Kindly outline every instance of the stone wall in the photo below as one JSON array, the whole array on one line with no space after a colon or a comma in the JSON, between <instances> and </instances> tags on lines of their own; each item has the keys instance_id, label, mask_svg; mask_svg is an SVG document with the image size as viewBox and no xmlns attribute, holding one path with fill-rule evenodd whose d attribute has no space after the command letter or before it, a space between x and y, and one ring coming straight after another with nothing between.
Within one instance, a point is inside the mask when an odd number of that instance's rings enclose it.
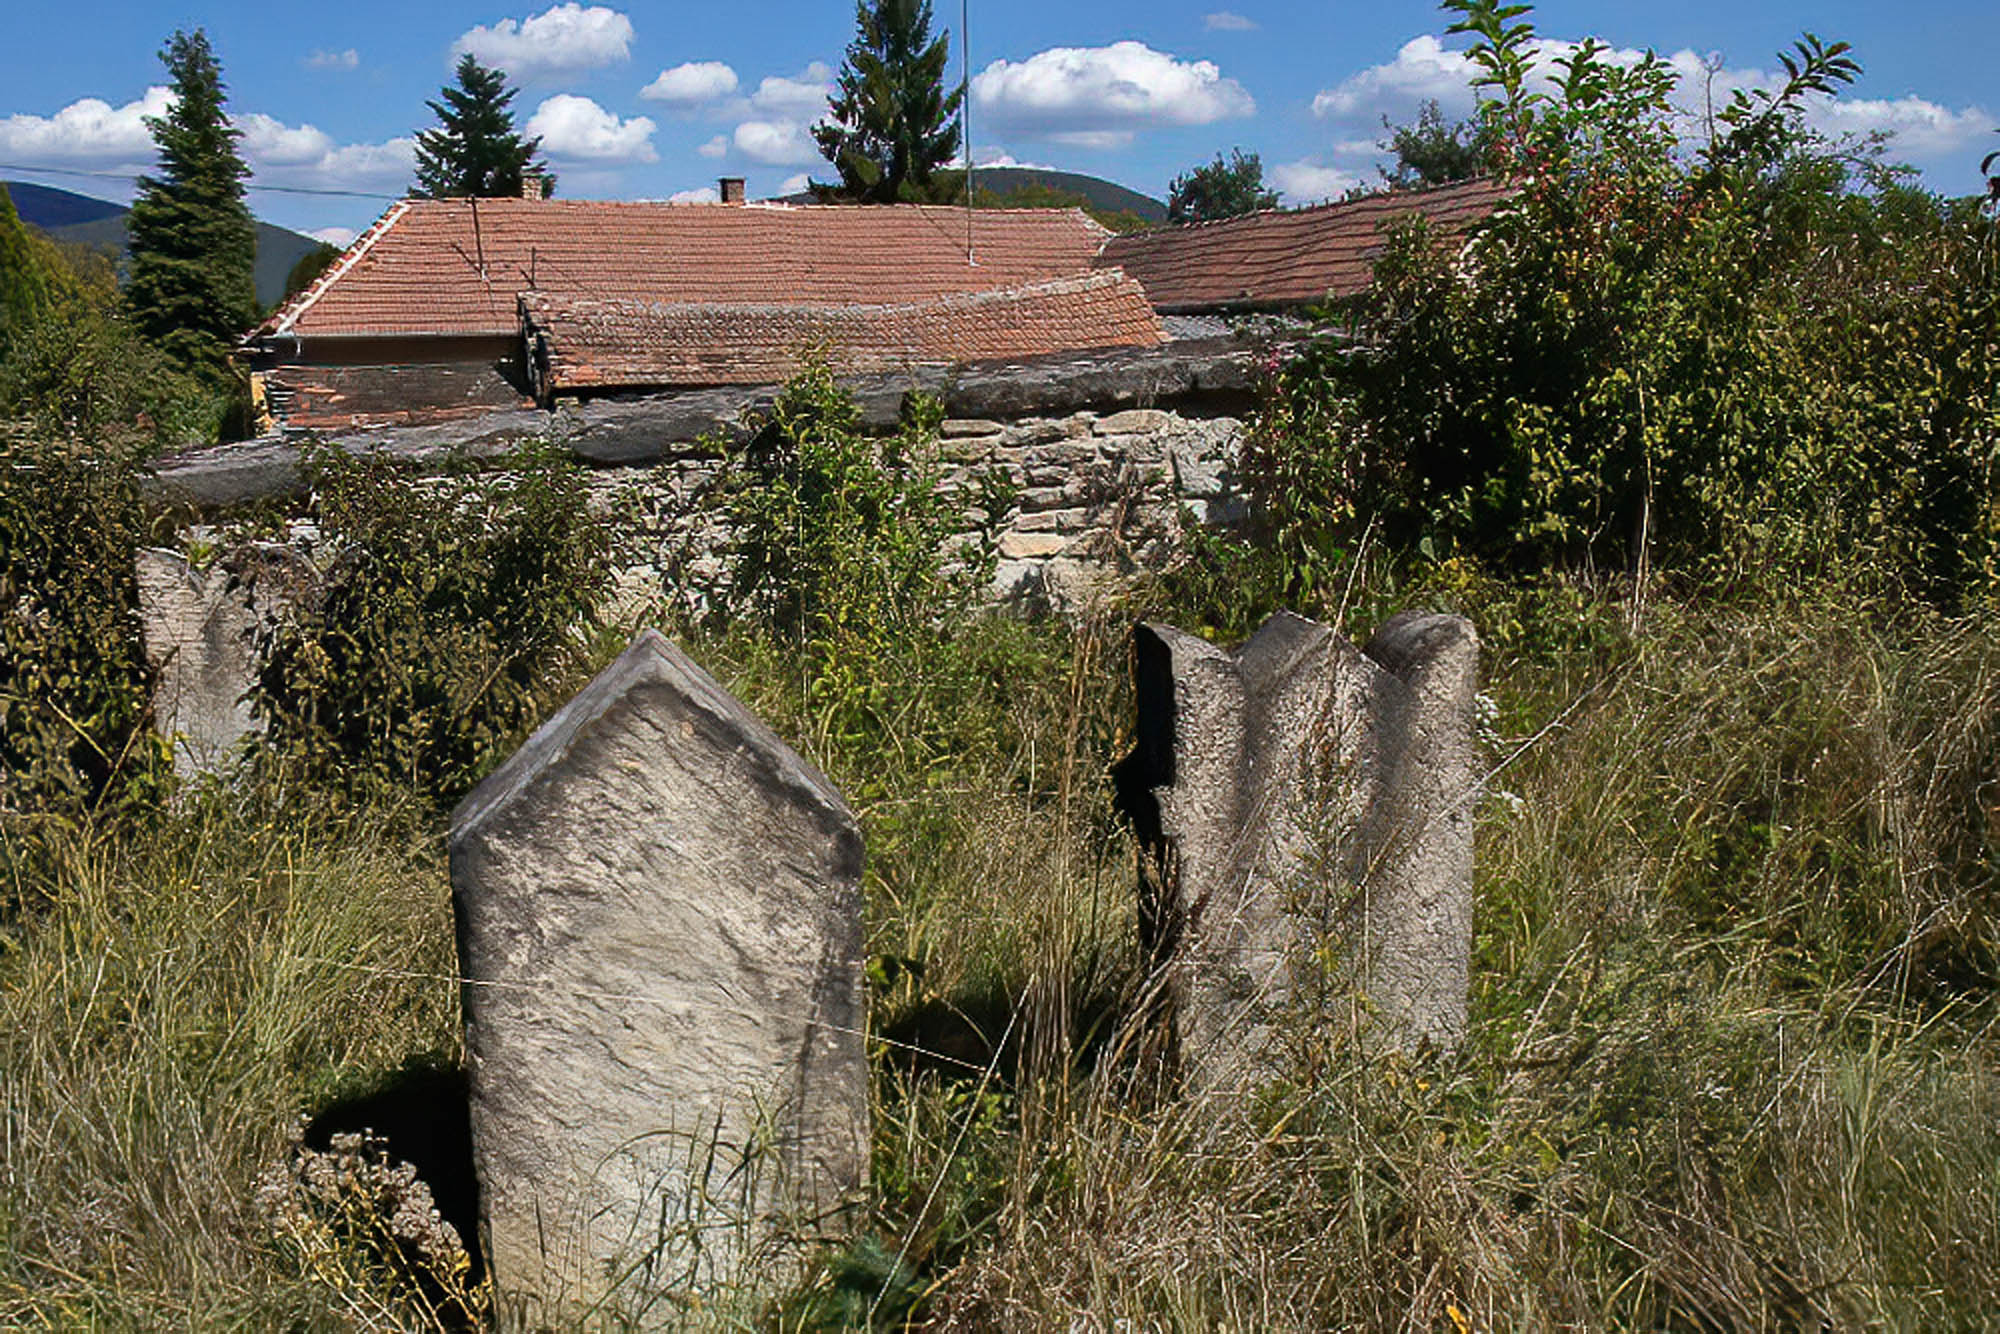
<instances>
[{"instance_id":1,"label":"stone wall","mask_svg":"<svg viewBox=\"0 0 2000 1334\"><path fill-rule=\"evenodd\" d=\"M1203 525L1236 523L1247 510L1235 469L1261 347L1226 339L1152 349L846 379L864 428L887 435L897 428L910 392L935 395L946 408L942 444L948 486L997 468L1013 483L1018 501L999 534L999 563L993 590L996 602L1067 612L1085 605L1097 591L1170 562L1183 539L1183 516ZM720 470L722 444L743 439L775 389L714 390L572 404L553 412L513 410L320 437L355 454L380 452L422 467L460 454L497 459L527 440L556 439L589 469L593 495L621 521L630 563L620 576L620 599L633 607L673 588L669 571L693 572L694 592L721 569L715 555L726 537L699 501ZM156 497L192 507L204 516L194 534L230 552L233 515L300 508L306 500L299 458L306 437L295 432L164 459L149 483ZM255 664L239 653L230 672L206 661L201 674L181 673L160 718L236 719ZM186 595L171 578L142 580L141 610L149 644L177 645L188 638ZM326 557L294 523L292 544L305 569ZM236 733L204 726L200 741L234 741Z\"/></svg>"}]
</instances>

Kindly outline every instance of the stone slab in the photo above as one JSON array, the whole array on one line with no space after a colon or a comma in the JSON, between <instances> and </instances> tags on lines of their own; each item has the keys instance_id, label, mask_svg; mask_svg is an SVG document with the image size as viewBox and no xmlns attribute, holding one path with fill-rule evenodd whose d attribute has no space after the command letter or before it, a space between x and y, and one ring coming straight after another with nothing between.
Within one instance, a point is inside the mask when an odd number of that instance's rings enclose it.
<instances>
[{"instance_id":1,"label":"stone slab","mask_svg":"<svg viewBox=\"0 0 2000 1334\"><path fill-rule=\"evenodd\" d=\"M832 785L664 637L648 630L458 807L449 834L464 991L472 1124L487 1247L505 1328L565 1327L591 1304L621 1327L669 1326L686 1314L667 1297L689 1286L728 1282L834 1216L865 1179L869 1134L859 885L863 845L851 812Z\"/></svg>"},{"instance_id":2,"label":"stone slab","mask_svg":"<svg viewBox=\"0 0 2000 1334\"><path fill-rule=\"evenodd\" d=\"M1454 616L1405 614L1384 626L1364 652L1324 625L1281 612L1234 653L1170 627L1144 623L1134 631L1135 748L1116 770L1119 800L1142 844L1141 924L1171 1011L1172 1048L1192 1083L1213 1086L1286 1074L1297 1054L1284 1043L1339 1022L1407 1047L1455 1047L1465 1032L1471 928L1472 806L1477 780L1472 724L1478 645L1470 624Z\"/></svg>"}]
</instances>

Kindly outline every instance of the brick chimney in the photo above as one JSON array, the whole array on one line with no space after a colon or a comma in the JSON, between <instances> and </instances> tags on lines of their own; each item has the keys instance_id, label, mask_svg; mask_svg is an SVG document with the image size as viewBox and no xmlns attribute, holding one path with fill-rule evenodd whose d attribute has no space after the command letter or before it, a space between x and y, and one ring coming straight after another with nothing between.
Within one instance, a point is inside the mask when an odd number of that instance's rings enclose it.
<instances>
[{"instance_id":1,"label":"brick chimney","mask_svg":"<svg viewBox=\"0 0 2000 1334\"><path fill-rule=\"evenodd\" d=\"M532 172L522 175L521 196L524 200L541 201L547 197L547 178L541 174Z\"/></svg>"},{"instance_id":2,"label":"brick chimney","mask_svg":"<svg viewBox=\"0 0 2000 1334\"><path fill-rule=\"evenodd\" d=\"M721 177L719 181L721 203L728 205L743 205L746 201L746 179L738 177Z\"/></svg>"}]
</instances>

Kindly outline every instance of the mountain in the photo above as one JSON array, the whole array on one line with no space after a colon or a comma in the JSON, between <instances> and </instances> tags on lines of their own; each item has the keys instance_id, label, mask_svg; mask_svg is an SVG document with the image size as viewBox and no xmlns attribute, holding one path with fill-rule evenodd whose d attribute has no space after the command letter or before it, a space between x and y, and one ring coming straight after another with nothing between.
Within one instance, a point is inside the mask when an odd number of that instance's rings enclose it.
<instances>
[{"instance_id":1,"label":"mountain","mask_svg":"<svg viewBox=\"0 0 2000 1334\"><path fill-rule=\"evenodd\" d=\"M1023 187L1036 185L1066 193L1080 195L1094 208L1108 212L1130 212L1149 224L1164 223L1167 215L1165 203L1104 178L1046 168L1012 167L982 167L975 170L975 188L1003 196ZM780 197L772 202L806 204L814 202L809 191Z\"/></svg>"},{"instance_id":2,"label":"mountain","mask_svg":"<svg viewBox=\"0 0 2000 1334\"><path fill-rule=\"evenodd\" d=\"M23 182L3 181L22 220L61 241L124 252L126 245L125 219L128 209L123 205L57 188ZM254 276L257 300L261 306L271 307L283 296L286 278L300 258L320 245L315 239L259 221Z\"/></svg>"},{"instance_id":3,"label":"mountain","mask_svg":"<svg viewBox=\"0 0 2000 1334\"><path fill-rule=\"evenodd\" d=\"M1024 186L1034 185L1083 196L1093 207L1110 212L1130 212L1149 223L1164 223L1167 216L1166 206L1161 201L1105 179L1083 174L1042 168L1012 167L975 168L974 186L1003 196Z\"/></svg>"}]
</instances>

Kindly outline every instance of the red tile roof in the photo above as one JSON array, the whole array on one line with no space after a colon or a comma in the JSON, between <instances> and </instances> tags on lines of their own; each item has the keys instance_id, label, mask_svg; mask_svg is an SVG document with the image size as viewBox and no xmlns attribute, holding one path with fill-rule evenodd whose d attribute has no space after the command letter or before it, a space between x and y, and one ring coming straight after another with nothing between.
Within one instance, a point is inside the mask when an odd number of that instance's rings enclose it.
<instances>
[{"instance_id":1,"label":"red tile roof","mask_svg":"<svg viewBox=\"0 0 2000 1334\"><path fill-rule=\"evenodd\" d=\"M590 300L539 291L524 292L518 300L537 389L543 396L575 389L777 383L793 375L807 351L823 348L835 369L847 373L895 370L912 366L1013 359L1102 348L1158 346L1168 339L1140 284L1115 269L1033 284L909 303L830 306L796 304L671 304Z\"/></svg>"},{"instance_id":2,"label":"red tile roof","mask_svg":"<svg viewBox=\"0 0 2000 1334\"><path fill-rule=\"evenodd\" d=\"M951 294L1019 286L1089 271L1106 231L1076 210L979 210L973 215L971 237L976 264L967 264L967 214L950 207L740 206L494 199L403 201L393 206L315 285L272 314L259 332L301 336L512 334L517 329L516 296L530 287L578 299L680 304L782 304L815 306L919 302Z\"/></svg>"},{"instance_id":3,"label":"red tile roof","mask_svg":"<svg viewBox=\"0 0 2000 1334\"><path fill-rule=\"evenodd\" d=\"M1414 192L1386 192L1351 201L1289 211L1268 211L1222 221L1111 237L1101 249L1098 264L1119 266L1143 283L1157 310L1172 313L1292 306L1359 294L1370 282L1372 260L1382 250L1382 226L1415 211L1424 214L1441 234L1456 238L1490 214L1509 191L1501 183L1485 178Z\"/></svg>"}]
</instances>

